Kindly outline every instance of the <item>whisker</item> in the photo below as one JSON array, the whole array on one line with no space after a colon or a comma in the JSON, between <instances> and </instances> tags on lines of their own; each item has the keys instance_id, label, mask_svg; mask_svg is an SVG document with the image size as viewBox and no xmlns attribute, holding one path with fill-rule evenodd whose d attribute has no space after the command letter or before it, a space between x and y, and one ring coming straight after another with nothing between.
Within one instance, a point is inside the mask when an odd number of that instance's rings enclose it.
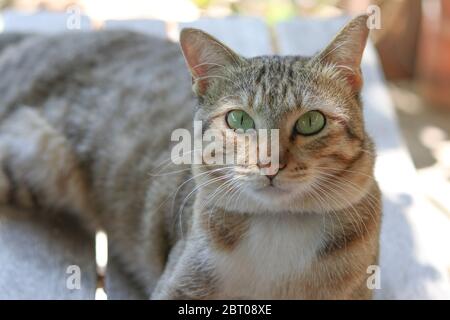
<instances>
[{"instance_id":1,"label":"whisker","mask_svg":"<svg viewBox=\"0 0 450 320\"><path fill-rule=\"evenodd\" d=\"M183 186L190 182L191 181L205 175L210 175L215 172L219 172L219 171L228 169L234 167L232 166L229 166L221 168L206 171L193 176L189 178L185 181L175 190L172 202L171 211L173 213L175 206L175 204L176 196ZM180 225L181 223L181 214L179 210L177 216L179 216L180 220ZM194 188L189 195L197 190L197 188ZM174 223L178 219L174 218ZM186 198L183 201L184 204L184 201Z\"/></svg>"},{"instance_id":2,"label":"whisker","mask_svg":"<svg viewBox=\"0 0 450 320\"><path fill-rule=\"evenodd\" d=\"M362 197L366 196L366 198L370 207L369 214L375 223L376 222L374 216L376 211L380 209L379 203L379 199L376 198L368 192L363 190L356 185L352 182L344 178L340 178L336 181L329 180L335 176L322 172L320 173L326 177L320 178L325 182L333 185L340 188L344 192L348 192L348 187L359 193L357 194ZM337 183L344 183L343 187Z\"/></svg>"}]
</instances>

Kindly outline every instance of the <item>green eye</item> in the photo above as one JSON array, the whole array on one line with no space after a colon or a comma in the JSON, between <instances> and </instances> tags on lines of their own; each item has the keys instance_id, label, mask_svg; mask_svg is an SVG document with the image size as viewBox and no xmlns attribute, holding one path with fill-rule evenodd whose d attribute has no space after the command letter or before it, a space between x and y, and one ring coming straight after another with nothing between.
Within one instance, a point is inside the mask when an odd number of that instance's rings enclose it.
<instances>
[{"instance_id":1,"label":"green eye","mask_svg":"<svg viewBox=\"0 0 450 320\"><path fill-rule=\"evenodd\" d=\"M245 112L241 110L234 110L229 112L228 112L226 120L228 125L231 129L243 129L244 131L250 129L254 129L255 125L253 119Z\"/></svg>"},{"instance_id":2,"label":"green eye","mask_svg":"<svg viewBox=\"0 0 450 320\"><path fill-rule=\"evenodd\" d=\"M319 132L325 127L326 121L325 116L321 112L317 111L309 111L300 117L297 121L295 127L296 131L300 134L305 136L317 134Z\"/></svg>"}]
</instances>

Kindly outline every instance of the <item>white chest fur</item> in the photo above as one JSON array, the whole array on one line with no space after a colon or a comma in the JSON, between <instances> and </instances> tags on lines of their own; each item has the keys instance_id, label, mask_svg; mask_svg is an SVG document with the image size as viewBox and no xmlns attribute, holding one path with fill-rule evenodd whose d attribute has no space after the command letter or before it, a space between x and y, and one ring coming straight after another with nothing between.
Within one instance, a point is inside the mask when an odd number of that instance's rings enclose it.
<instances>
[{"instance_id":1,"label":"white chest fur","mask_svg":"<svg viewBox=\"0 0 450 320\"><path fill-rule=\"evenodd\" d=\"M215 252L218 275L222 283L223 294L228 297L272 298L273 289L281 281L294 278L307 268L316 256L317 251L325 241L324 228L321 217L317 216L284 216L283 218L277 217L254 217L246 236L231 253Z\"/></svg>"}]
</instances>

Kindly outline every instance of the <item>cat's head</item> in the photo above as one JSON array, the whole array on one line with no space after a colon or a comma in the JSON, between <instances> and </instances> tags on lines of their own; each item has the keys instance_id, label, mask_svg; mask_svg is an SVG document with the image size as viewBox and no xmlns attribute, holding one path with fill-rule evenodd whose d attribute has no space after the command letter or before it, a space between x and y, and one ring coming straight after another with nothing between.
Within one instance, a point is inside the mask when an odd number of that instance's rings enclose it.
<instances>
[{"instance_id":1,"label":"cat's head","mask_svg":"<svg viewBox=\"0 0 450 320\"><path fill-rule=\"evenodd\" d=\"M193 80L193 89L200 102L195 114L195 120L202 121L204 130L212 129L224 132L233 129L278 129L279 140L278 161L268 175L261 175L261 164L205 165L193 165L193 171L196 176L197 186L210 196L207 205L215 205L235 211L250 212L277 212L307 210L322 212L347 207L362 197L373 183L373 169L374 159L372 143L365 132L360 97L362 78L360 66L369 31L366 24L367 16L359 16L348 23L323 51L312 57L288 56L267 56L251 58L244 58L208 34L196 29L185 29L181 32L180 43ZM235 150L238 157L249 157L249 148L245 149L244 136L240 130L236 130L225 145L225 150Z\"/></svg>"}]
</instances>

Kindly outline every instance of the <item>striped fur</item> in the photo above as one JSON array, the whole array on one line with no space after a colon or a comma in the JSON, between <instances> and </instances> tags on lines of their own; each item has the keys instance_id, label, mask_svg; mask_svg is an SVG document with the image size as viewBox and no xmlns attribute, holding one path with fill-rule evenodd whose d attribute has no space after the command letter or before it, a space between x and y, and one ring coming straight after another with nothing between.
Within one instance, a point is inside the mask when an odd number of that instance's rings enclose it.
<instances>
[{"instance_id":1,"label":"striped fur","mask_svg":"<svg viewBox=\"0 0 450 320\"><path fill-rule=\"evenodd\" d=\"M294 56L241 57L212 37L198 30L188 29L181 34L181 47L193 80L193 89L197 99L191 94L191 82L178 46L165 41L129 32L113 31L45 37L30 36L0 53L0 93L3 97L0 108L0 201L9 205L46 207L56 214L62 210L72 212L87 221L93 228L102 227L109 234L111 251L154 299L206 299L221 298L366 299L372 297L367 285L367 267L377 263L380 220L380 195L373 173L375 154L373 143L365 131L359 94L362 83L359 65L367 36L366 17L358 17L348 24L324 51L311 58ZM190 128L191 118L202 121L206 129L227 130L225 115L231 109L243 109L255 120L256 128L280 129L280 161L286 166L273 180L274 188L267 188L269 179L259 174L258 166L246 165L217 166L211 165L176 166L170 163L170 134L176 128ZM316 135L306 137L293 133L296 120L308 110L320 110L327 118L326 128ZM236 156L248 159L249 153L238 143ZM236 133L228 143L243 142L243 137Z\"/></svg>"}]
</instances>

